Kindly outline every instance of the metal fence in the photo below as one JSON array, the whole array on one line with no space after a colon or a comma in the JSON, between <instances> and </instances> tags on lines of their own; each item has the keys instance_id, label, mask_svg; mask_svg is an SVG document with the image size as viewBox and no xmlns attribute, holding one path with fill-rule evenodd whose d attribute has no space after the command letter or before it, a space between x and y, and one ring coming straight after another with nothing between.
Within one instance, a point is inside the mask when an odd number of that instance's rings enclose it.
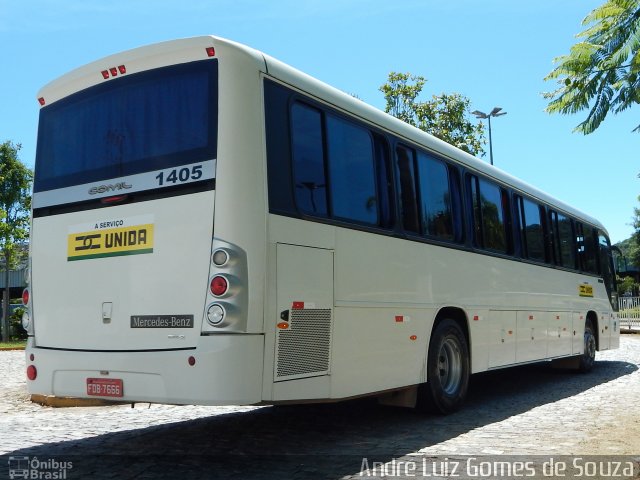
<instances>
[{"instance_id":1,"label":"metal fence","mask_svg":"<svg viewBox=\"0 0 640 480\"><path fill-rule=\"evenodd\" d=\"M640 329L640 297L620 297L619 302L620 307L618 315L620 322L620 327L623 329Z\"/></svg>"}]
</instances>

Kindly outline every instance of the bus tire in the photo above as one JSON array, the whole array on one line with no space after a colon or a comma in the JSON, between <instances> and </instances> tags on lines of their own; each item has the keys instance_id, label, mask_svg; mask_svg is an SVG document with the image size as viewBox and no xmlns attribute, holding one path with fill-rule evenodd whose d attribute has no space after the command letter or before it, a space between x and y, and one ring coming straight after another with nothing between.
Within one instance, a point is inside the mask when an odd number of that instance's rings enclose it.
<instances>
[{"instance_id":1,"label":"bus tire","mask_svg":"<svg viewBox=\"0 0 640 480\"><path fill-rule=\"evenodd\" d=\"M595 363L596 347L596 340L593 325L591 320L587 319L585 323L584 340L584 351L580 358L578 370L585 373L591 371Z\"/></svg>"},{"instance_id":2,"label":"bus tire","mask_svg":"<svg viewBox=\"0 0 640 480\"><path fill-rule=\"evenodd\" d=\"M423 411L429 411L442 414L448 414L459 410L465 400L468 388L470 368L468 345L464 334L458 323L450 319L445 319L438 323L431 336L427 358L427 382L418 387L417 409Z\"/></svg>"}]
</instances>

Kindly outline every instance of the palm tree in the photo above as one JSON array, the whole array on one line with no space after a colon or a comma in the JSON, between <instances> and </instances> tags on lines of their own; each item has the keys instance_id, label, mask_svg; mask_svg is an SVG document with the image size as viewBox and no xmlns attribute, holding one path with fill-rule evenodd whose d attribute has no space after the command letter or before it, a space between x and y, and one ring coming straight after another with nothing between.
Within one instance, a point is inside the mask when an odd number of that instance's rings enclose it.
<instances>
[{"instance_id":1,"label":"palm tree","mask_svg":"<svg viewBox=\"0 0 640 480\"><path fill-rule=\"evenodd\" d=\"M618 113L640 102L640 0L606 0L604 4L593 10L581 23L587 28L576 36L582 40L572 47L569 54L553 59L557 66L544 80L556 80L558 87L555 91L544 93L544 97L550 100L546 110L550 113L572 114L590 108L588 117L574 129L587 135L596 130L609 112ZM633 130L640 131L640 124Z\"/></svg>"}]
</instances>

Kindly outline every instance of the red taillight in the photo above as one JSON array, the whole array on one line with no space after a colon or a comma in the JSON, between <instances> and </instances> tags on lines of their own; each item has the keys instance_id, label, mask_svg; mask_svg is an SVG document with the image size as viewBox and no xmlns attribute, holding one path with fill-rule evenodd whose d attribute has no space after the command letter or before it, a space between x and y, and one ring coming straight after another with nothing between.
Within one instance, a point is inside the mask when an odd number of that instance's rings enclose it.
<instances>
[{"instance_id":1,"label":"red taillight","mask_svg":"<svg viewBox=\"0 0 640 480\"><path fill-rule=\"evenodd\" d=\"M195 357L191 356L189 357L188 358L188 363L190 366L194 366L196 362L196 361Z\"/></svg>"},{"instance_id":2,"label":"red taillight","mask_svg":"<svg viewBox=\"0 0 640 480\"><path fill-rule=\"evenodd\" d=\"M109 72L108 70L105 70L101 71L101 73L104 79L108 79L109 77Z\"/></svg>"},{"instance_id":3,"label":"red taillight","mask_svg":"<svg viewBox=\"0 0 640 480\"><path fill-rule=\"evenodd\" d=\"M27 367L27 372L26 370L27 376L27 378L30 380L35 380L37 376L37 370L35 366L33 365L31 365Z\"/></svg>"},{"instance_id":4,"label":"red taillight","mask_svg":"<svg viewBox=\"0 0 640 480\"><path fill-rule=\"evenodd\" d=\"M113 77L117 76L118 73L118 69L115 67L111 67L110 70L110 72Z\"/></svg>"},{"instance_id":5,"label":"red taillight","mask_svg":"<svg viewBox=\"0 0 640 480\"><path fill-rule=\"evenodd\" d=\"M207 47L206 50L207 55L210 57L214 57L215 55L215 51L214 47Z\"/></svg>"},{"instance_id":6,"label":"red taillight","mask_svg":"<svg viewBox=\"0 0 640 480\"><path fill-rule=\"evenodd\" d=\"M224 295L228 289L228 283L225 277L221 276L216 276L211 280L210 289L213 295L218 296Z\"/></svg>"},{"instance_id":7,"label":"red taillight","mask_svg":"<svg viewBox=\"0 0 640 480\"><path fill-rule=\"evenodd\" d=\"M45 101L44 97L40 97L39 99L38 97L38 101L41 106L44 106L45 105Z\"/></svg>"},{"instance_id":8,"label":"red taillight","mask_svg":"<svg viewBox=\"0 0 640 480\"><path fill-rule=\"evenodd\" d=\"M22 295L22 301L24 306L28 305L30 297L30 294L28 289L24 289Z\"/></svg>"},{"instance_id":9,"label":"red taillight","mask_svg":"<svg viewBox=\"0 0 640 480\"><path fill-rule=\"evenodd\" d=\"M120 74L124 74L126 73L126 69L125 65L120 65L119 67L118 65L118 69L120 73Z\"/></svg>"}]
</instances>

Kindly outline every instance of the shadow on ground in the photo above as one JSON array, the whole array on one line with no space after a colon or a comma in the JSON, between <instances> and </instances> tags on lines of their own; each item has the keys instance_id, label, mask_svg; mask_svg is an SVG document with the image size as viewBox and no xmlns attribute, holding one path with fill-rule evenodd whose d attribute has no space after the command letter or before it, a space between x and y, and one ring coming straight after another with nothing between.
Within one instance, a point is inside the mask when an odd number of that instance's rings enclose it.
<instances>
[{"instance_id":1,"label":"shadow on ground","mask_svg":"<svg viewBox=\"0 0 640 480\"><path fill-rule=\"evenodd\" d=\"M445 417L420 414L411 410L378 406L374 400L367 399L334 404L267 407L248 412L216 415L211 417L110 434L79 440L47 444L11 452L11 456L67 459L74 462L74 468L66 478L233 478L237 479L286 478L337 478L358 474L364 457L373 458L377 461L388 461L448 440L475 429L577 394L636 371L637 365L618 361L599 361L591 373L583 374L551 369L548 363L538 364L476 375L472 379L468 401L463 411ZM8 462L0 460L0 474L5 469Z\"/></svg>"}]
</instances>

